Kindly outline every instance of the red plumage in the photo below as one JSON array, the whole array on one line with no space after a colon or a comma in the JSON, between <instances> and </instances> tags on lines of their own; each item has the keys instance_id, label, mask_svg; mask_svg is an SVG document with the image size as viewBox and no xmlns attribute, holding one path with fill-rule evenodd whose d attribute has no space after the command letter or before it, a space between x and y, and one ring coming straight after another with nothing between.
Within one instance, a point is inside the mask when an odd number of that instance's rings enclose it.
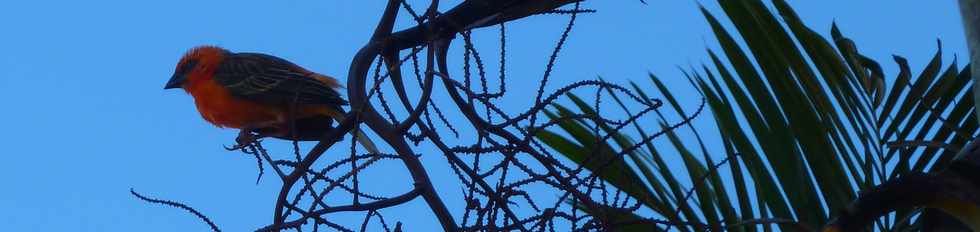
<instances>
[{"instance_id":1,"label":"red plumage","mask_svg":"<svg viewBox=\"0 0 980 232\"><path fill-rule=\"evenodd\" d=\"M340 106L348 104L336 90L341 86L336 79L310 71L283 59L269 55L256 53L236 53L214 46L200 46L192 49L182 57L176 67L174 75L165 88L182 88L193 97L198 111L205 120L219 127L224 127L241 129L245 132L257 132L263 135L284 138L298 138L302 140L317 140L330 126L333 120L341 120L345 111ZM296 131L289 131L294 126L290 122L289 118L294 118Z\"/></svg>"}]
</instances>

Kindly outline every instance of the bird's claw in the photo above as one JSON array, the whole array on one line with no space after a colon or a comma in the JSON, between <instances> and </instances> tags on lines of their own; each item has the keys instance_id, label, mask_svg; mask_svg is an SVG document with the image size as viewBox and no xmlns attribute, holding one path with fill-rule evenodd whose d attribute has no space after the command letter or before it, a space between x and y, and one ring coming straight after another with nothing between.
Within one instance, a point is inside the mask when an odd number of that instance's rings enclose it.
<instances>
[{"instance_id":1,"label":"bird's claw","mask_svg":"<svg viewBox=\"0 0 980 232\"><path fill-rule=\"evenodd\" d=\"M231 146L223 145L224 149L231 151L241 150L244 152L248 153L248 151L243 150L251 144L236 144L238 145Z\"/></svg>"},{"instance_id":2,"label":"bird's claw","mask_svg":"<svg viewBox=\"0 0 980 232\"><path fill-rule=\"evenodd\" d=\"M244 152L249 153L244 149L250 146L254 143L259 141L257 137L247 130L243 130L235 140L237 144L233 146L224 146L225 149L229 151L241 150Z\"/></svg>"}]
</instances>

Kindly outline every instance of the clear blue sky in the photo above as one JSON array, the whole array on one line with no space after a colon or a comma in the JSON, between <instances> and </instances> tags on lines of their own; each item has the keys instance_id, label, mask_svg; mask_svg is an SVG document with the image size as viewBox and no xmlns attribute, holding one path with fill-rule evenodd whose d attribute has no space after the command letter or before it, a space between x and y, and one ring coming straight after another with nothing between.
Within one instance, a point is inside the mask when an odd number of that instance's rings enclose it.
<instances>
[{"instance_id":1,"label":"clear blue sky","mask_svg":"<svg viewBox=\"0 0 980 232\"><path fill-rule=\"evenodd\" d=\"M0 121L4 122L0 168L0 223L6 231L204 231L208 228L193 216L182 211L138 201L127 193L130 187L150 196L183 201L207 214L226 231L248 231L269 223L279 182L270 172L258 186L254 183L257 172L253 158L223 150L220 146L232 143L237 131L211 127L200 118L187 94L162 89L179 57L192 45L213 44L236 50L272 53L322 73L344 77L351 57L370 35L384 1L108 1L62 1L40 0L0 2L0 95ZM579 20L558 63L551 89L574 81L601 76L613 82L646 81L646 72L656 72L679 90L690 89L675 66L706 62L705 48L717 47L694 1L647 0L648 6L633 0L591 1L583 5L600 11ZM908 57L913 68L922 67L935 50L935 39L942 39L947 55L956 54L966 62L965 44L955 0L915 1L790 0L806 23L821 33L829 34L830 23L836 20L864 53L882 61L888 73L894 74L895 65L889 62L891 53ZM544 16L509 24L511 87L508 109L514 112L526 105L551 48L567 18L559 16ZM439 227L419 199L406 206L385 212L389 221L403 220L409 231L429 231ZM362 187L392 194L409 185L400 164L392 163L371 168L373 180L362 183ZM459 188L445 162L430 149L422 148L423 159L444 198L457 199ZM493 55L492 29L478 46ZM715 14L722 14L714 2L705 0L704 4ZM691 108L695 107L699 97L692 94L685 97ZM457 214L462 203L450 202L450 206ZM287 157L289 150L279 149L277 155ZM706 117L698 125L712 125Z\"/></svg>"}]
</instances>

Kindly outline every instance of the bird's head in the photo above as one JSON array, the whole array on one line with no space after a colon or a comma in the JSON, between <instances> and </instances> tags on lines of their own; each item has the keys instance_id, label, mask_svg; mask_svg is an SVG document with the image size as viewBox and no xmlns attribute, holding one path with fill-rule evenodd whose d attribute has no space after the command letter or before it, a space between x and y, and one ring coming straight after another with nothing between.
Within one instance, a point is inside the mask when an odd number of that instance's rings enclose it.
<instances>
[{"instance_id":1,"label":"bird's head","mask_svg":"<svg viewBox=\"0 0 980 232\"><path fill-rule=\"evenodd\" d=\"M174 73L163 89L184 88L188 85L206 78L210 78L210 75L222 60L230 51L214 46L200 46L193 48L184 55L177 64Z\"/></svg>"}]
</instances>

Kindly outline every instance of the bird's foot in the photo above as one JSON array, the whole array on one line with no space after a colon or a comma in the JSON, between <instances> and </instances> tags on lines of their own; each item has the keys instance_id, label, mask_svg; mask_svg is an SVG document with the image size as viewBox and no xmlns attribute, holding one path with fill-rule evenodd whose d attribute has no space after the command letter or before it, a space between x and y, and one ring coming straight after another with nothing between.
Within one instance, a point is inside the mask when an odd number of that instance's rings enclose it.
<instances>
[{"instance_id":1,"label":"bird's foot","mask_svg":"<svg viewBox=\"0 0 980 232\"><path fill-rule=\"evenodd\" d=\"M244 148L251 146L254 143L258 142L259 137L258 137L251 132L251 130L243 129L239 134L237 138L235 139L237 144L233 146L225 146L225 149L229 151L241 150L247 153L248 152Z\"/></svg>"}]
</instances>

